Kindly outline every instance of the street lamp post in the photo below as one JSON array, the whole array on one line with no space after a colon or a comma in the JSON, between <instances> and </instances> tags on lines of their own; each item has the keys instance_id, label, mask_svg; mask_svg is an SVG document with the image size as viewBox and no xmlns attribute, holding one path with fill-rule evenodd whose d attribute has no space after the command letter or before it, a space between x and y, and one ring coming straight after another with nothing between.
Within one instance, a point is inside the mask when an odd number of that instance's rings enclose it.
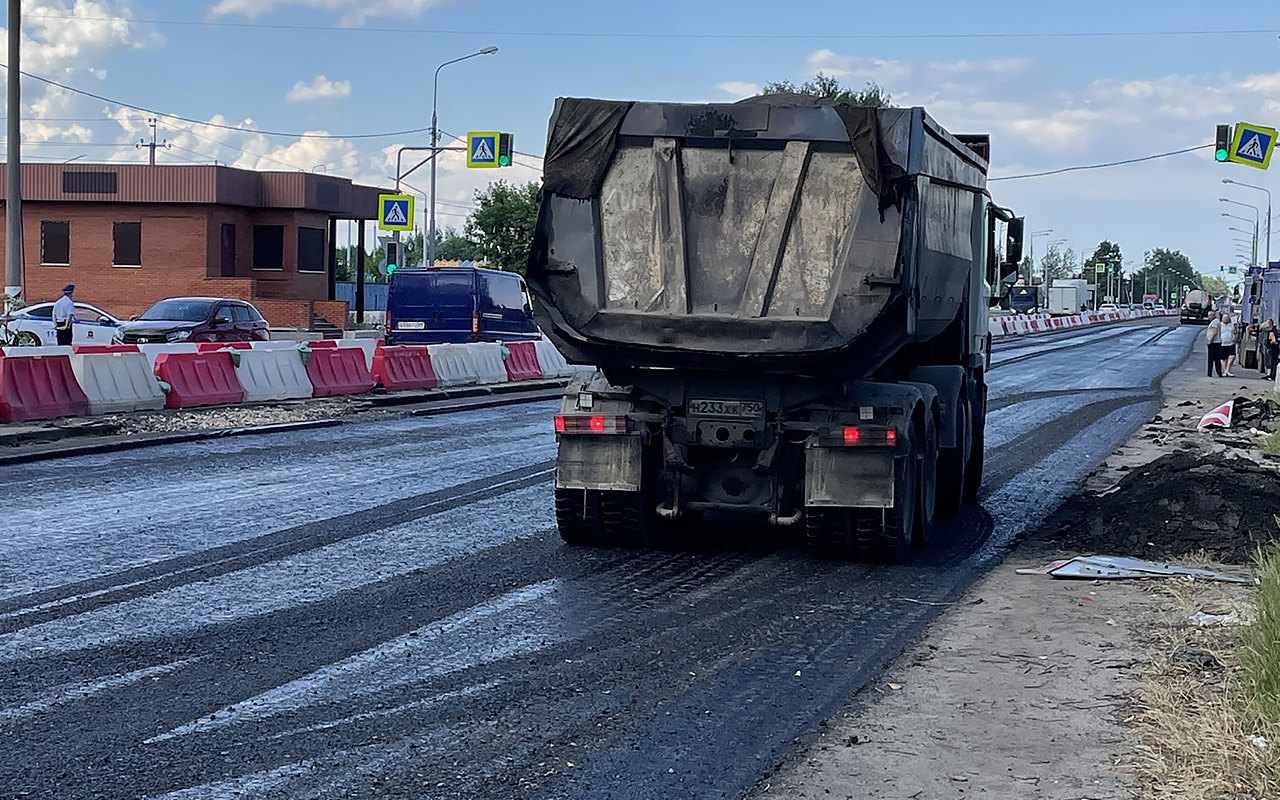
<instances>
[{"instance_id":1,"label":"street lamp post","mask_svg":"<svg viewBox=\"0 0 1280 800\"><path fill-rule=\"evenodd\" d=\"M423 266L429 267L434 265L436 248L435 242L436 222L435 218L436 208L436 165L438 153L438 130L437 115L438 81L440 71L446 66L483 55L490 55L498 52L498 46L487 46L473 53L442 63L436 68L433 79L432 112L430 135L430 144L432 153L430 183L428 238L426 251L428 256Z\"/></svg>"},{"instance_id":2,"label":"street lamp post","mask_svg":"<svg viewBox=\"0 0 1280 800\"><path fill-rule=\"evenodd\" d=\"M1267 207L1267 221L1265 235L1265 260L1264 268L1270 268L1270 248L1271 230L1272 226L1271 217L1272 200L1270 191L1266 188L1236 181L1229 178L1224 178L1222 183L1226 184L1235 185L1260 191L1265 192L1268 198Z\"/></svg>"},{"instance_id":3,"label":"street lamp post","mask_svg":"<svg viewBox=\"0 0 1280 800\"><path fill-rule=\"evenodd\" d=\"M1218 201L1248 208L1255 211L1255 216L1254 222L1255 230L1255 242L1257 237L1256 233L1261 227L1260 222L1261 210L1256 206L1227 198L1221 196Z\"/></svg>"},{"instance_id":4,"label":"street lamp post","mask_svg":"<svg viewBox=\"0 0 1280 800\"><path fill-rule=\"evenodd\" d=\"M1254 226L1251 242L1252 262L1256 264L1258 245L1258 224L1256 218L1252 223ZM1252 222L1246 218L1236 215L1223 212L1221 216L1234 219L1248 223Z\"/></svg>"}]
</instances>

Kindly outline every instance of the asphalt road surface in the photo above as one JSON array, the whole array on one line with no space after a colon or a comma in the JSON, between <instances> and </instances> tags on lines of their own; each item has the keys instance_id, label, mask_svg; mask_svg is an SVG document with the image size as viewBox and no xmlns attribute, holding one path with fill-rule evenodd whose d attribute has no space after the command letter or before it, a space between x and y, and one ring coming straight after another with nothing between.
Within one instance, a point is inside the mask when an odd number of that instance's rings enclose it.
<instances>
[{"instance_id":1,"label":"asphalt road surface","mask_svg":"<svg viewBox=\"0 0 1280 800\"><path fill-rule=\"evenodd\" d=\"M951 545L923 551L911 565L887 567L812 561L795 539L723 529L677 552L567 548L553 530L551 483L555 446L547 403L87 456L6 468L0 476L0 509L7 533L0 540L0 797L117 798L739 798L896 653L954 598L1021 532L1047 514L1079 479L1153 412L1159 377L1184 359L1200 328L1148 322L998 344L993 361L984 494L952 524Z\"/></svg>"}]
</instances>

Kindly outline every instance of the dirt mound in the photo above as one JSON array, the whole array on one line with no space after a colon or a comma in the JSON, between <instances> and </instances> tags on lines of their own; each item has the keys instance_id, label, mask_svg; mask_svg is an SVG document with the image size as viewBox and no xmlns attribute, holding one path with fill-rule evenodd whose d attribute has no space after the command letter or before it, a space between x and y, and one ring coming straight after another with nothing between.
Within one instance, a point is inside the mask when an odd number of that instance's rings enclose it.
<instances>
[{"instance_id":1,"label":"dirt mound","mask_svg":"<svg viewBox=\"0 0 1280 800\"><path fill-rule=\"evenodd\" d=\"M1202 550L1223 564L1247 563L1258 545L1280 537L1276 515L1280 513L1280 477L1276 472L1242 458L1215 457L1211 460L1191 453L1170 453L1126 475L1118 485L1103 493L1072 496L1042 527L1050 543L1062 549L1083 554L1118 555L1162 560L1180 558Z\"/></svg>"}]
</instances>

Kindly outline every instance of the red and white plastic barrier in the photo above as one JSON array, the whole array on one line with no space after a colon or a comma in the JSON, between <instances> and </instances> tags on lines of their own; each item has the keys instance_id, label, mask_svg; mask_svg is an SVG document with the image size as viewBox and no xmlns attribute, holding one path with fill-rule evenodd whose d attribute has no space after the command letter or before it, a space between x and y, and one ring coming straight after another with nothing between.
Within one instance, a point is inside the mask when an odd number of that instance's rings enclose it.
<instances>
[{"instance_id":1,"label":"red and white plastic barrier","mask_svg":"<svg viewBox=\"0 0 1280 800\"><path fill-rule=\"evenodd\" d=\"M305 342L275 341L260 342L22 347L0 348L0 381L0 423L83 415L349 395L370 392L377 382L390 392L478 385L567 377L575 370L548 340L386 347L375 339Z\"/></svg>"},{"instance_id":2,"label":"red and white plastic barrier","mask_svg":"<svg viewBox=\"0 0 1280 800\"><path fill-rule=\"evenodd\" d=\"M1137 311L1131 310L1105 312L1087 312L1067 316L1033 315L1004 315L990 318L989 331L993 337L1024 335L1091 325L1100 323L1177 314L1178 310L1168 310L1160 312L1148 310Z\"/></svg>"}]
</instances>

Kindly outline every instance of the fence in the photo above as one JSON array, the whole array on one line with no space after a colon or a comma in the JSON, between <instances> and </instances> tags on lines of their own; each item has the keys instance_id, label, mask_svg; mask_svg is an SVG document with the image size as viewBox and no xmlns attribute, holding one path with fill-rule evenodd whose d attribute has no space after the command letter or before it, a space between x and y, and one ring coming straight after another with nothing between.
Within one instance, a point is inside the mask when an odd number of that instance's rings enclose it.
<instances>
[{"instance_id":1,"label":"fence","mask_svg":"<svg viewBox=\"0 0 1280 800\"><path fill-rule=\"evenodd\" d=\"M388 290L388 284L382 283L366 283L364 287L365 311L385 311L387 306ZM356 284L352 282L336 282L335 287L335 300L348 302L349 312L354 312L356 305Z\"/></svg>"}]
</instances>

